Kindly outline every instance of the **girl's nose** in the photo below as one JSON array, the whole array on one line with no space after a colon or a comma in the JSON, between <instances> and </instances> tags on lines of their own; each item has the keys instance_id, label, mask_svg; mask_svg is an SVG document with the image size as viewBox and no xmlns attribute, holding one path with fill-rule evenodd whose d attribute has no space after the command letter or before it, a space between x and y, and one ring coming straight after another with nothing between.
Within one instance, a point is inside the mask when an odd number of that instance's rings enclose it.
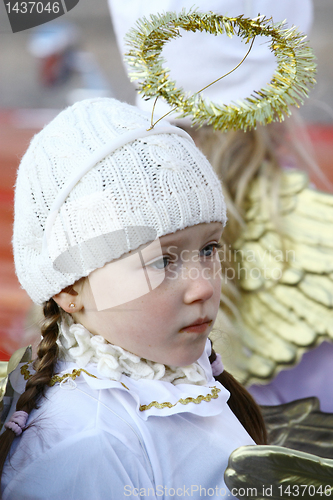
<instances>
[{"instance_id":1,"label":"girl's nose","mask_svg":"<svg viewBox=\"0 0 333 500\"><path fill-rule=\"evenodd\" d=\"M183 265L183 276L185 288L184 297L184 303L191 303L197 301L203 302L209 300L213 296L214 292L213 279L212 274L212 270L199 265Z\"/></svg>"}]
</instances>

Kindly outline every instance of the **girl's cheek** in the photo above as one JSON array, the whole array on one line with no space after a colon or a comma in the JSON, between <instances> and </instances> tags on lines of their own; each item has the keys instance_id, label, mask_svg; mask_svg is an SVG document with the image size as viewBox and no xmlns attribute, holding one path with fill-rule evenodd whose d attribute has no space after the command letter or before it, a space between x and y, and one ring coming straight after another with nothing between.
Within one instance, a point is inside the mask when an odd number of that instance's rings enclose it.
<instances>
[{"instance_id":1,"label":"girl's cheek","mask_svg":"<svg viewBox=\"0 0 333 500\"><path fill-rule=\"evenodd\" d=\"M165 274L164 280L158 288L161 291L167 292L171 290L174 290L177 285L177 283L179 279L179 269L177 265L173 264L166 269Z\"/></svg>"}]
</instances>

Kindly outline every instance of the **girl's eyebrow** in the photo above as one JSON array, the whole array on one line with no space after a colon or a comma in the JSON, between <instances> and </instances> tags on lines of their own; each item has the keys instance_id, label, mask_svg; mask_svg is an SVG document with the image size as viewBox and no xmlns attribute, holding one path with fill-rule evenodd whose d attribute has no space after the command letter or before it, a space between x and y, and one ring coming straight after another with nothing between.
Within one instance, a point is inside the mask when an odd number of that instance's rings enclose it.
<instances>
[{"instance_id":1,"label":"girl's eyebrow","mask_svg":"<svg viewBox=\"0 0 333 500\"><path fill-rule=\"evenodd\" d=\"M180 244L186 244L189 240L189 236L177 235L171 234L173 235L166 235L161 237L160 240L161 247L169 246L174 245L176 246ZM219 234L222 228L223 227L217 227L212 230L208 232L203 234L203 239L207 240L213 237L214 235L218 239Z\"/></svg>"},{"instance_id":2,"label":"girl's eyebrow","mask_svg":"<svg viewBox=\"0 0 333 500\"><path fill-rule=\"evenodd\" d=\"M213 229L208 233L207 232L206 238L209 239L215 236L217 237L220 233L220 231L222 235L223 229L222 225L219 225L219 226ZM221 237L220 235L218 239Z\"/></svg>"}]
</instances>

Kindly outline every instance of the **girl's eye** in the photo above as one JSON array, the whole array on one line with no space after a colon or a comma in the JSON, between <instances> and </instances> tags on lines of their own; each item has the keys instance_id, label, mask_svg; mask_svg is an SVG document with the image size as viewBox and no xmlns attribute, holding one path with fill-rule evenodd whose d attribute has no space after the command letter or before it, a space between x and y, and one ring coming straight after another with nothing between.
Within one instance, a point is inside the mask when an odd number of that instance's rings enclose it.
<instances>
[{"instance_id":1,"label":"girl's eye","mask_svg":"<svg viewBox=\"0 0 333 500\"><path fill-rule=\"evenodd\" d=\"M151 267L156 269L158 270L162 270L166 268L170 262L170 258L167 256L163 256L163 257L147 265L147 267Z\"/></svg>"},{"instance_id":2,"label":"girl's eye","mask_svg":"<svg viewBox=\"0 0 333 500\"><path fill-rule=\"evenodd\" d=\"M218 243L212 243L208 245L202 250L202 252L204 257L211 257L216 254L217 249L221 249L223 247Z\"/></svg>"}]
</instances>

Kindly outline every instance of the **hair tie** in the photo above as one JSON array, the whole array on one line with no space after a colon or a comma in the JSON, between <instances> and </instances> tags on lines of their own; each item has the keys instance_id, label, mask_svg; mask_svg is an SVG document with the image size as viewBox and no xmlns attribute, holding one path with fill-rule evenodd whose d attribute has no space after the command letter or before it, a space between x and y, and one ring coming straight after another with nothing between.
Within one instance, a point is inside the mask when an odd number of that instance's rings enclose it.
<instances>
[{"instance_id":1,"label":"hair tie","mask_svg":"<svg viewBox=\"0 0 333 500\"><path fill-rule=\"evenodd\" d=\"M5 428L12 430L15 434L16 436L20 436L25 428L28 417L28 413L24 411L18 411L14 412L10 419L6 424L5 422Z\"/></svg>"},{"instance_id":2,"label":"hair tie","mask_svg":"<svg viewBox=\"0 0 333 500\"><path fill-rule=\"evenodd\" d=\"M216 358L211 364L213 376L215 377L219 375L223 372L224 368L221 358L221 355L217 353L216 354Z\"/></svg>"}]
</instances>

